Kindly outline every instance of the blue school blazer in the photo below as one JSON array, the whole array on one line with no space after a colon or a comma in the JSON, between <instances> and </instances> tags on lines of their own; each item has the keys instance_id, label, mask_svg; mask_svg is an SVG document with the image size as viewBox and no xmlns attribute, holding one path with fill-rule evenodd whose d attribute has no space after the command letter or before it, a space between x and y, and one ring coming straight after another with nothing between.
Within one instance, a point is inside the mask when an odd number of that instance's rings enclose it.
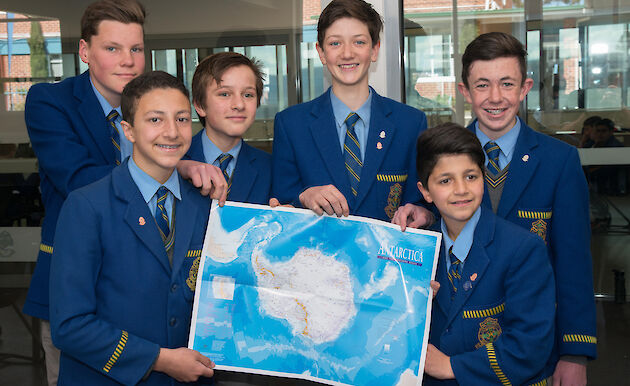
<instances>
[{"instance_id":1,"label":"blue school blazer","mask_svg":"<svg viewBox=\"0 0 630 386\"><path fill-rule=\"evenodd\" d=\"M268 205L271 185L271 155L259 149L254 148L243 141L236 165L232 175L232 182L228 199L234 201L266 205ZM203 162L211 164L214 160L206 161L203 151L202 141L203 129L193 137L190 149L187 153L185 159L190 159L196 161Z\"/></svg>"},{"instance_id":2,"label":"blue school blazer","mask_svg":"<svg viewBox=\"0 0 630 386\"><path fill-rule=\"evenodd\" d=\"M42 83L33 85L28 92L25 109L25 120L32 146L38 159L41 193L46 213L42 226L40 251L24 307L25 313L45 320L49 320L49 277L50 261L58 216L61 207L70 192L95 181L110 173L115 165L115 154L104 114L90 83L88 71L55 84Z\"/></svg>"},{"instance_id":3,"label":"blue school blazer","mask_svg":"<svg viewBox=\"0 0 630 386\"><path fill-rule=\"evenodd\" d=\"M474 233L473 243L463 266L461 286L452 301L443 248L440 252L436 277L441 286L434 300L429 341L445 354L451 357L451 364L457 380L441 381L426 376L426 384L517 385L531 384L533 380L539 379L552 350L555 318L555 292L554 279L544 243L537 237L528 233L517 226L494 215L490 209L482 207L481 216Z\"/></svg>"},{"instance_id":4,"label":"blue school blazer","mask_svg":"<svg viewBox=\"0 0 630 386\"><path fill-rule=\"evenodd\" d=\"M59 385L95 385L136 384L145 376L157 357L160 347L171 348L187 346L196 278L209 211L210 200L200 195L197 189L180 178L182 200L175 203L175 236L172 266L167 255L153 215L132 179L125 161L108 176L70 194L60 213L51 268L50 291L50 319L53 342L61 351ZM170 385L177 383L163 373L151 372L143 385Z\"/></svg>"},{"instance_id":5,"label":"blue school blazer","mask_svg":"<svg viewBox=\"0 0 630 386\"><path fill-rule=\"evenodd\" d=\"M336 128L329 91L312 101L290 107L276 115L274 127L274 140L272 158L272 195L282 203L300 207L299 194L310 187L332 184L347 198L350 210L350 214L390 221L399 205L420 202L420 195L417 188L416 157L416 141L420 133L426 129L426 116L422 111L378 95L373 89L369 132L357 198L352 195Z\"/></svg>"},{"instance_id":6,"label":"blue school blazer","mask_svg":"<svg viewBox=\"0 0 630 386\"><path fill-rule=\"evenodd\" d=\"M521 120L521 127L498 208L497 215L539 236L546 243L555 278L557 295L557 314L554 352L546 368L545 377L553 374L559 355L581 355L594 359L596 355L596 316L593 285L592 260L590 248L590 221L588 188L577 151L574 147L551 137L534 131ZM491 209L490 199L486 191L483 204ZM474 131L474 122L468 127Z\"/></svg>"}]
</instances>

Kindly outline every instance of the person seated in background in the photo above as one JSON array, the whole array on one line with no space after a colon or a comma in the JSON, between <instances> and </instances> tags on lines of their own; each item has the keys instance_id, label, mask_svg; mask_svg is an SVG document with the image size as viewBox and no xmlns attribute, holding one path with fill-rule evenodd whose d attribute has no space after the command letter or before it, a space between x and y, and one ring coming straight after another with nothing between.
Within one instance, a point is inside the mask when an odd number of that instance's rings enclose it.
<instances>
[{"instance_id":1,"label":"person seated in background","mask_svg":"<svg viewBox=\"0 0 630 386\"><path fill-rule=\"evenodd\" d=\"M582 130L582 135L580 139L579 146L581 148L589 148L594 145L593 134L595 130L597 123L603 119L599 116L592 116L584 120Z\"/></svg>"}]
</instances>

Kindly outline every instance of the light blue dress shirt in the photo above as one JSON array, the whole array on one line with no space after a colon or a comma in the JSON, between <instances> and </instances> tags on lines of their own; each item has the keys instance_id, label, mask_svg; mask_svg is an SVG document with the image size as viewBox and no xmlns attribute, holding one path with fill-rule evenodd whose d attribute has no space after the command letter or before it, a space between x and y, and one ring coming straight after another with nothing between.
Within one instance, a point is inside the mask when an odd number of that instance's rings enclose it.
<instances>
[{"instance_id":1,"label":"light blue dress shirt","mask_svg":"<svg viewBox=\"0 0 630 386\"><path fill-rule=\"evenodd\" d=\"M211 141L207 135L205 127L201 136L202 138L202 146L204 157L206 162L215 166L219 167L219 163L217 159L223 152ZM240 150L242 146L242 139L238 142L239 143L226 153L232 155L233 159L229 163L226 169L227 174L231 177L235 168Z\"/></svg>"},{"instance_id":2,"label":"light blue dress shirt","mask_svg":"<svg viewBox=\"0 0 630 386\"><path fill-rule=\"evenodd\" d=\"M169 191L165 204L165 208L169 217L169 222L172 222L172 213L174 198L176 198L181 201L180 187L177 169L175 169L167 181L163 184L161 184L137 166L132 157L128 161L128 168L132 178L138 188L154 217L156 216L157 191L161 186L165 186Z\"/></svg>"},{"instance_id":3,"label":"light blue dress shirt","mask_svg":"<svg viewBox=\"0 0 630 386\"><path fill-rule=\"evenodd\" d=\"M494 141L500 147L499 162L499 166L502 170L510 163L513 155L515 146L520 132L521 124L520 119L517 117L515 125L509 131L499 138ZM483 148L490 140L489 137L479 129L479 122L477 120L475 126L475 133ZM488 157L484 150L485 160L486 166L488 162Z\"/></svg>"},{"instance_id":4,"label":"light blue dress shirt","mask_svg":"<svg viewBox=\"0 0 630 386\"><path fill-rule=\"evenodd\" d=\"M466 224L455 241L452 241L448 235L447 229L443 219L441 221L441 230L443 237L445 258L447 266L446 265L447 273L451 265L450 259L448 256L448 252L451 246L453 247L452 251L461 263L461 267L462 271L467 256L471 248L473 241L474 233L481 214L481 209L478 207Z\"/></svg>"},{"instance_id":5,"label":"light blue dress shirt","mask_svg":"<svg viewBox=\"0 0 630 386\"><path fill-rule=\"evenodd\" d=\"M120 142L121 158L121 162L131 155L133 149L133 145L126 137L123 130L120 122L122 121L122 114L121 107L119 106L114 109L118 112L118 116L115 121L115 124L119 132ZM94 92L103 110L105 117L107 117L113 108L109 103L100 93L96 88L90 77L90 82L92 86Z\"/></svg>"},{"instance_id":6,"label":"light blue dress shirt","mask_svg":"<svg viewBox=\"0 0 630 386\"><path fill-rule=\"evenodd\" d=\"M354 128L360 145L361 159L363 161L365 157L366 147L370 125L371 107L371 103L373 92L370 87L368 99L358 110L354 111L360 118L355 125ZM348 115L353 111L344 104L340 99L336 97L332 89L330 93L332 107L341 148L343 153L346 131L345 121Z\"/></svg>"}]
</instances>

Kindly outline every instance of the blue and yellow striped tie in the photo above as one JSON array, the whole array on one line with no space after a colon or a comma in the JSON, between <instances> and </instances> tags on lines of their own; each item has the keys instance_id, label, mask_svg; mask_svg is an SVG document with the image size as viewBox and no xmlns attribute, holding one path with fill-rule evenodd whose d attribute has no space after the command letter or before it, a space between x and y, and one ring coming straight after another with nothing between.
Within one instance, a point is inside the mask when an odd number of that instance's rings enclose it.
<instances>
[{"instance_id":1,"label":"blue and yellow striped tie","mask_svg":"<svg viewBox=\"0 0 630 386\"><path fill-rule=\"evenodd\" d=\"M453 299L460 285L461 279L461 263L459 259L453 254L452 249L452 245L449 249L449 258L451 263L450 267L448 271L448 278L451 285L451 299Z\"/></svg>"},{"instance_id":2,"label":"blue and yellow striped tie","mask_svg":"<svg viewBox=\"0 0 630 386\"><path fill-rule=\"evenodd\" d=\"M492 174L496 175L500 173L501 169L499 166L499 160L500 148L494 141L490 141L483 147L488 157L488 161L487 168Z\"/></svg>"},{"instance_id":3,"label":"blue and yellow striped tie","mask_svg":"<svg viewBox=\"0 0 630 386\"><path fill-rule=\"evenodd\" d=\"M346 134L344 144L344 155L345 165L349 179L353 196L357 196L362 166L360 147L354 127L359 118L359 117L356 113L352 112L347 117L345 121L346 129Z\"/></svg>"},{"instance_id":4,"label":"blue and yellow striped tie","mask_svg":"<svg viewBox=\"0 0 630 386\"><path fill-rule=\"evenodd\" d=\"M220 168L223 174L223 175L228 183L228 187L227 192L229 194L231 186L231 180L230 176L227 172L227 168L233 158L233 156L229 154L225 153L218 155L217 160L219 164L219 168Z\"/></svg>"},{"instance_id":5,"label":"blue and yellow striped tie","mask_svg":"<svg viewBox=\"0 0 630 386\"><path fill-rule=\"evenodd\" d=\"M169 191L166 187L162 186L157 190L157 205L155 215L156 221L159 229L163 237L164 242L166 250L169 250L173 243L173 239L169 224L169 217L165 206L167 198Z\"/></svg>"},{"instance_id":6,"label":"blue and yellow striped tie","mask_svg":"<svg viewBox=\"0 0 630 386\"><path fill-rule=\"evenodd\" d=\"M110 133L111 139L114 149L116 160L115 159L116 165L120 165L121 161L120 137L119 131L115 124L115 122L119 115L115 109L108 114L107 119L110 126Z\"/></svg>"}]
</instances>

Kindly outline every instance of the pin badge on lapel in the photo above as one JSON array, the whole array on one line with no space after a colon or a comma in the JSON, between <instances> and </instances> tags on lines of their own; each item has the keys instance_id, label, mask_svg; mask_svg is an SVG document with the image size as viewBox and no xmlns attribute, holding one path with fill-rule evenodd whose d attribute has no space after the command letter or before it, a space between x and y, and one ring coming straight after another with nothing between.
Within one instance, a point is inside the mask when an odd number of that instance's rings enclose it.
<instances>
[{"instance_id":1,"label":"pin badge on lapel","mask_svg":"<svg viewBox=\"0 0 630 386\"><path fill-rule=\"evenodd\" d=\"M381 142L377 142L376 146L378 150L381 150L383 147Z\"/></svg>"},{"instance_id":2,"label":"pin badge on lapel","mask_svg":"<svg viewBox=\"0 0 630 386\"><path fill-rule=\"evenodd\" d=\"M385 131L381 131L379 135L380 138L383 139L387 136L386 135Z\"/></svg>"},{"instance_id":3,"label":"pin badge on lapel","mask_svg":"<svg viewBox=\"0 0 630 386\"><path fill-rule=\"evenodd\" d=\"M464 281L463 288L465 291L469 291L472 287L472 283L470 281L466 281L465 283Z\"/></svg>"},{"instance_id":4,"label":"pin badge on lapel","mask_svg":"<svg viewBox=\"0 0 630 386\"><path fill-rule=\"evenodd\" d=\"M529 154L528 156L527 154L523 156L522 159L523 162L528 162L529 158Z\"/></svg>"},{"instance_id":5,"label":"pin badge on lapel","mask_svg":"<svg viewBox=\"0 0 630 386\"><path fill-rule=\"evenodd\" d=\"M474 273L470 276L470 280L473 281L475 281L478 275L476 274L478 273Z\"/></svg>"},{"instance_id":6,"label":"pin badge on lapel","mask_svg":"<svg viewBox=\"0 0 630 386\"><path fill-rule=\"evenodd\" d=\"M144 226L146 222L144 218L145 217L139 217L138 222L140 226Z\"/></svg>"}]
</instances>

